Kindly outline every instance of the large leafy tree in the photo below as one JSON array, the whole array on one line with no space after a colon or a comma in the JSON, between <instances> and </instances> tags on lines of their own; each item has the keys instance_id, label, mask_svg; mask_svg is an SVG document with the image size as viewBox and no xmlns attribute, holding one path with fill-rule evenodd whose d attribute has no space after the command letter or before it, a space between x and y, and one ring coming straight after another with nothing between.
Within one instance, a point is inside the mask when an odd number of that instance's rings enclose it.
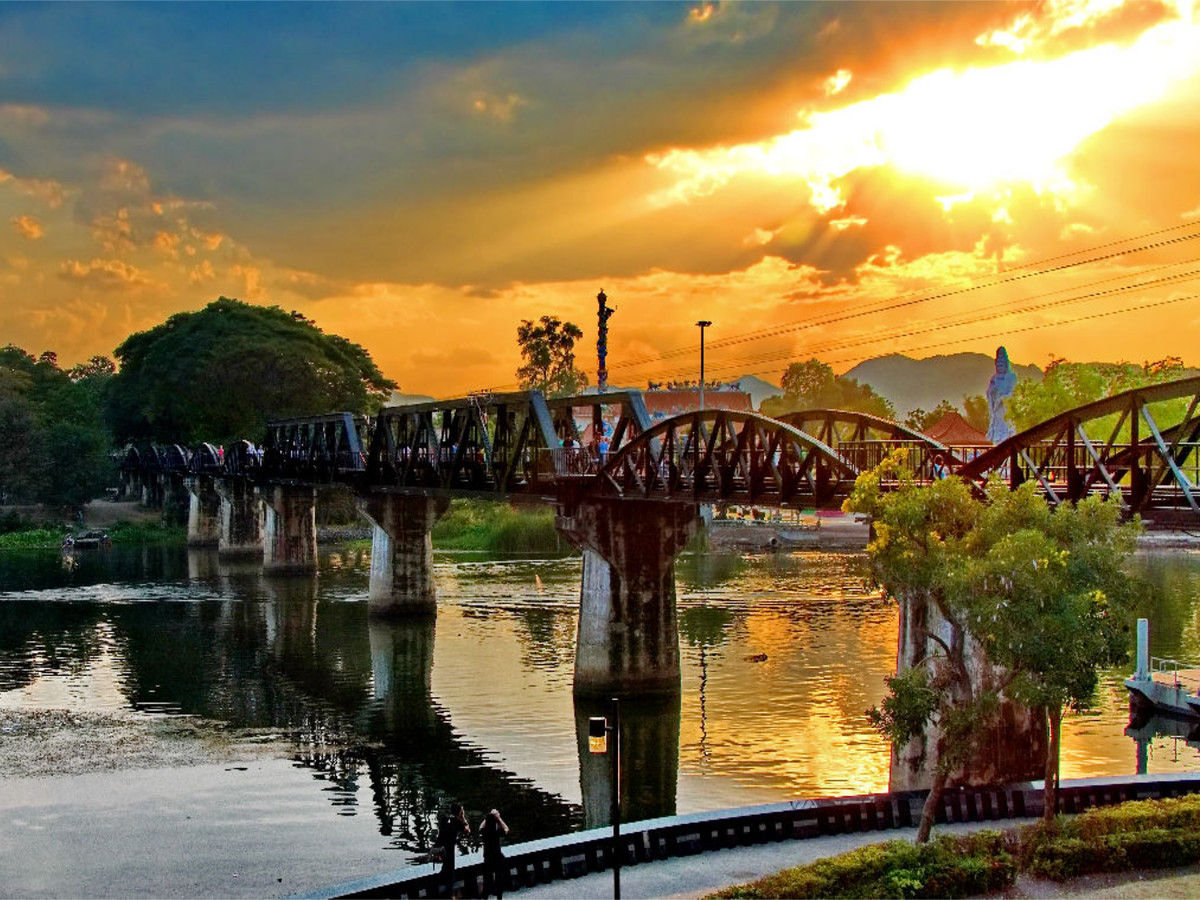
<instances>
[{"instance_id":1,"label":"large leafy tree","mask_svg":"<svg viewBox=\"0 0 1200 900\"><path fill-rule=\"evenodd\" d=\"M1135 388L1179 379L1196 374L1196 370L1186 368L1179 357L1169 357L1140 365L1129 363L1074 363L1061 358L1051 359L1041 381L1021 379L1007 403L1009 417L1017 431L1024 430L1067 410Z\"/></svg>"},{"instance_id":2,"label":"large leafy tree","mask_svg":"<svg viewBox=\"0 0 1200 900\"><path fill-rule=\"evenodd\" d=\"M36 358L20 348L10 345L0 350L0 490L10 502L41 503L76 508L100 493L110 483L114 473L109 455L111 442L101 417L103 399L114 368L112 362L100 356L65 373L58 366L55 353L47 351Z\"/></svg>"},{"instance_id":3,"label":"large leafy tree","mask_svg":"<svg viewBox=\"0 0 1200 900\"><path fill-rule=\"evenodd\" d=\"M927 739L935 748L932 785L921 819L917 840L927 840L941 799L950 780L970 765L1002 702L1011 701L1046 710L1046 796L1048 817L1056 810L1060 727L1064 710L1086 707L1095 691L1098 668L1119 662L1127 650L1127 615L1137 589L1124 568L1136 541L1137 524L1121 525L1118 501L1089 500L1051 510L1028 483L1012 493L998 483L990 486L986 502L976 498L966 484L954 478L918 487L893 460L860 478L845 508L873 516L875 536L868 548L874 573L884 592L906 608L905 620L916 630L915 651L888 682L890 694L869 716L875 727L892 740L896 753L914 739ZM897 491L883 492L884 481L900 483Z\"/></svg>"},{"instance_id":4,"label":"large leafy tree","mask_svg":"<svg viewBox=\"0 0 1200 900\"><path fill-rule=\"evenodd\" d=\"M922 431L938 422L947 415L958 411L956 407L947 400L943 399L933 410L927 411L919 407L910 411L904 420L904 424L917 430Z\"/></svg>"},{"instance_id":5,"label":"large leafy tree","mask_svg":"<svg viewBox=\"0 0 1200 900\"><path fill-rule=\"evenodd\" d=\"M515 372L523 389L537 389L550 396L569 396L578 393L587 386L587 375L575 367L574 344L582 335L582 331L575 325L552 316L542 316L538 323L523 319L517 329L517 340L524 364Z\"/></svg>"},{"instance_id":6,"label":"large leafy tree","mask_svg":"<svg viewBox=\"0 0 1200 900\"><path fill-rule=\"evenodd\" d=\"M761 404L762 413L772 416L779 416L789 412L811 409L830 408L864 412L887 418L895 416L892 404L873 390L870 385L860 384L856 379L836 375L830 366L815 359L789 365L782 379L783 396L769 398Z\"/></svg>"},{"instance_id":7,"label":"large leafy tree","mask_svg":"<svg viewBox=\"0 0 1200 900\"><path fill-rule=\"evenodd\" d=\"M262 440L268 419L340 411L370 413L377 410L397 384L383 375L364 348L339 336L326 334L302 315L222 297L197 312L177 314L153 329L131 335L115 351L121 368L113 379L107 411L118 441L145 440L186 443L209 441L227 443L240 439Z\"/></svg>"}]
</instances>

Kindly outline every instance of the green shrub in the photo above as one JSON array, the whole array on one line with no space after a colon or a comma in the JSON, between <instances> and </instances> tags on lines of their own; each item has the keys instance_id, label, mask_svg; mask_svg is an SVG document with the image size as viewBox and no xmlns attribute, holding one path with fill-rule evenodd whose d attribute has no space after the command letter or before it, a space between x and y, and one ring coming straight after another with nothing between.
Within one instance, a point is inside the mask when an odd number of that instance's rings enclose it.
<instances>
[{"instance_id":1,"label":"green shrub","mask_svg":"<svg viewBox=\"0 0 1200 900\"><path fill-rule=\"evenodd\" d=\"M60 546L66 531L61 528L35 528L0 534L0 549L24 549L56 547Z\"/></svg>"},{"instance_id":2,"label":"green shrub","mask_svg":"<svg viewBox=\"0 0 1200 900\"><path fill-rule=\"evenodd\" d=\"M1029 826L1021 831L1023 867L1034 875L1061 881L1091 873L1164 868L1192 865L1200 861L1200 794L1179 798L1129 802L1113 807L1092 809L1073 817L1059 817L1054 823Z\"/></svg>"},{"instance_id":3,"label":"green shrub","mask_svg":"<svg viewBox=\"0 0 1200 900\"><path fill-rule=\"evenodd\" d=\"M731 888L714 896L720 897L803 898L892 898L963 897L1003 890L1015 881L1016 865L1004 835L991 831L965 836L939 836L926 845L915 845L901 839L866 846L842 855L816 861L809 865L784 871L747 885Z\"/></svg>"},{"instance_id":4,"label":"green shrub","mask_svg":"<svg viewBox=\"0 0 1200 900\"><path fill-rule=\"evenodd\" d=\"M106 531L113 544L168 544L186 541L186 527L158 522L118 522Z\"/></svg>"},{"instance_id":5,"label":"green shrub","mask_svg":"<svg viewBox=\"0 0 1200 900\"><path fill-rule=\"evenodd\" d=\"M570 549L559 537L554 527L554 511L548 507L516 508L503 503L467 500L454 500L444 516L433 527L431 535L434 547L438 549L485 551L502 554L544 555L563 552Z\"/></svg>"},{"instance_id":6,"label":"green shrub","mask_svg":"<svg viewBox=\"0 0 1200 900\"><path fill-rule=\"evenodd\" d=\"M1088 810L1066 821L1063 827L1069 829L1069 833L1082 838L1091 838L1106 834L1156 828L1183 828L1200 829L1200 795L1190 795L1185 797L1167 798L1159 800L1131 801L1113 807L1099 808Z\"/></svg>"}]
</instances>

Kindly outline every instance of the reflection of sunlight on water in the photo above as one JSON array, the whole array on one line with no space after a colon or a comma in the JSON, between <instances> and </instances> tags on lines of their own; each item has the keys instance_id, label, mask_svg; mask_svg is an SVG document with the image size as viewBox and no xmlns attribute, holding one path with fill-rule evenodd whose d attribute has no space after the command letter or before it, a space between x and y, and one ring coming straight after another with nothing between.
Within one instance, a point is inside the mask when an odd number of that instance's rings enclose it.
<instances>
[{"instance_id":1,"label":"reflection of sunlight on water","mask_svg":"<svg viewBox=\"0 0 1200 900\"><path fill-rule=\"evenodd\" d=\"M206 557L185 580L164 564L94 579L52 566L68 586L46 587L30 577L0 599L12 645L0 643L0 705L162 709L260 725L311 715L350 734L373 714L436 720L482 765L505 771L505 777L577 805L582 795L572 687L581 564L578 557L526 560L443 554L434 557L439 613L425 644L428 661L423 671L405 671L401 652L392 671L373 670L370 643L365 635L368 555L344 553L312 580L270 581L254 567L231 568ZM889 748L867 724L865 710L879 702L896 659L897 613L868 584L862 555L799 552L755 557L685 554L677 563L682 689L678 738L677 811L687 812L799 797L885 790L888 782ZM1134 772L1138 747L1124 732L1128 717L1123 671L1109 674L1095 712L1064 719L1063 777ZM1167 595L1154 609L1157 637L1172 654L1200 657L1196 625L1200 594L1200 555L1183 553L1139 558ZM1153 739L1148 755L1150 772L1200 769L1200 750L1162 734ZM376 692L405 677L418 688L413 703ZM425 765L420 747L412 758Z\"/></svg>"},{"instance_id":2,"label":"reflection of sunlight on water","mask_svg":"<svg viewBox=\"0 0 1200 900\"><path fill-rule=\"evenodd\" d=\"M123 689L126 675L125 662L111 624L101 622L96 624L90 638L94 653L85 664L60 665L47 658L45 650L32 648L23 662L30 672L38 673L23 687L0 692L0 707L40 707L103 710L125 709L130 705Z\"/></svg>"}]
</instances>

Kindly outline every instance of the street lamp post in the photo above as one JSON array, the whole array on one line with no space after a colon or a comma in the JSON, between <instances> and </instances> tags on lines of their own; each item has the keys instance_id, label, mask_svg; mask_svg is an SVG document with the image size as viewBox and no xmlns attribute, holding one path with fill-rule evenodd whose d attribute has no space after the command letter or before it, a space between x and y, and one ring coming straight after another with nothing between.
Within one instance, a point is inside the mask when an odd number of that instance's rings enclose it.
<instances>
[{"instance_id":1,"label":"street lamp post","mask_svg":"<svg viewBox=\"0 0 1200 900\"><path fill-rule=\"evenodd\" d=\"M705 328L711 326L712 322L708 320L700 320L696 324L700 329L700 382L699 405L700 412L705 409L704 391L705 387L704 360L704 336Z\"/></svg>"},{"instance_id":2,"label":"street lamp post","mask_svg":"<svg viewBox=\"0 0 1200 900\"><path fill-rule=\"evenodd\" d=\"M613 698L613 722L611 727L604 717L589 717L589 751L594 754L603 754L608 752L608 735L612 733L611 768L611 798L610 815L613 827L611 852L613 875L613 900L620 900L620 869L621 855L619 826L620 820L620 698Z\"/></svg>"}]
</instances>

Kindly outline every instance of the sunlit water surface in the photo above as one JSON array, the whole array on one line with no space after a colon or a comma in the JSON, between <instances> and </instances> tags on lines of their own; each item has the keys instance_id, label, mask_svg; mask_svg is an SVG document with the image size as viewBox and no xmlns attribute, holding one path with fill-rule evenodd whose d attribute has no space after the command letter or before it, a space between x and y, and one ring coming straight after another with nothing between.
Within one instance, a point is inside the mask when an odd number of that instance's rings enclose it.
<instances>
[{"instance_id":1,"label":"sunlit water surface","mask_svg":"<svg viewBox=\"0 0 1200 900\"><path fill-rule=\"evenodd\" d=\"M336 830L338 819L367 817L381 846L415 859L427 848L433 811L454 797L476 812L500 805L514 831L527 839L605 823L608 811L596 760L583 751L587 716L606 713L602 705L575 703L571 690L580 568L579 559L499 560L439 553L436 572L439 612L435 623L377 623L367 617L368 558L362 552L324 551L317 578L263 578L255 565L222 563L211 551L114 548L64 564L57 553L0 554L0 706L53 707L196 715L247 728L277 729L292 741L294 763L328 799L309 826ZM867 584L863 555L808 552L759 556L685 555L677 563L683 691L677 702L623 705L626 819L699 811L789 799L887 790L889 748L868 726L863 712L880 700L896 654L897 612ZM1140 555L1136 566L1160 591L1151 616L1155 655L1200 659L1200 553L1175 551ZM1063 777L1133 773L1139 745L1130 735L1122 671L1107 674L1095 711L1066 721ZM1200 769L1200 755L1183 728L1155 722L1139 735L1150 772Z\"/></svg>"}]
</instances>

